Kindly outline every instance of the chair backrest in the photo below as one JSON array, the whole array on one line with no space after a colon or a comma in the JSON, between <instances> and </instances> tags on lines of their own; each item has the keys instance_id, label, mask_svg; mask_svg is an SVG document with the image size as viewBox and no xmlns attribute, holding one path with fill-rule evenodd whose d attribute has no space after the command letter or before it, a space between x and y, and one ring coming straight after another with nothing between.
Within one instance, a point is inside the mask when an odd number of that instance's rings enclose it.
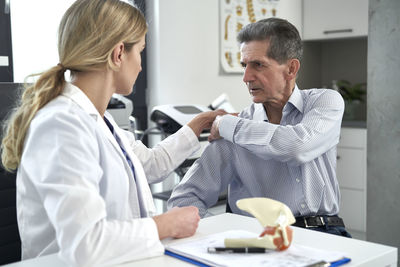
<instances>
[{"instance_id":1,"label":"chair backrest","mask_svg":"<svg viewBox=\"0 0 400 267\"><path fill-rule=\"evenodd\" d=\"M0 265L1 265L21 260L21 245L17 222L16 209L16 178L15 173L6 172L0 165ZM17 89L22 85L14 83L0 83L0 116L1 126L3 126L3 122L13 105L17 94ZM0 133L2 133L2 129L0 127ZM0 141L2 138L0 134Z\"/></svg>"},{"instance_id":2,"label":"chair backrest","mask_svg":"<svg viewBox=\"0 0 400 267\"><path fill-rule=\"evenodd\" d=\"M0 265L18 261L21 259L21 243L18 228L16 212L16 197L15 174L6 172L5 170L1 168L0 173L0 242Z\"/></svg>"}]
</instances>

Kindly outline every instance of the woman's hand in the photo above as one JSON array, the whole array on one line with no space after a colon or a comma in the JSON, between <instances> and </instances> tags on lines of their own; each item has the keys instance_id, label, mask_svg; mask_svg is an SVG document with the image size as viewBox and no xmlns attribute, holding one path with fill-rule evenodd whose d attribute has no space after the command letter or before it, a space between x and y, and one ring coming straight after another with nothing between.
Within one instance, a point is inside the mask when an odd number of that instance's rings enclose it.
<instances>
[{"instance_id":1,"label":"woman's hand","mask_svg":"<svg viewBox=\"0 0 400 267\"><path fill-rule=\"evenodd\" d=\"M154 220L157 226L158 231L160 240L169 237L178 238L182 238L192 236L195 232L197 228L200 217L198 212L198 208L193 206L189 206L187 207L181 207L183 208L176 207L170 210L163 214L153 217Z\"/></svg>"},{"instance_id":2,"label":"woman's hand","mask_svg":"<svg viewBox=\"0 0 400 267\"><path fill-rule=\"evenodd\" d=\"M215 140L220 139L221 137L219 133L219 123L222 117L223 116L217 116L213 123L212 124L210 131L210 135L208 137L208 141L211 142ZM238 116L239 113L229 113L229 115Z\"/></svg>"},{"instance_id":3,"label":"woman's hand","mask_svg":"<svg viewBox=\"0 0 400 267\"><path fill-rule=\"evenodd\" d=\"M198 137L200 136L201 132L205 129L210 129L212 125L213 122L217 116L221 116L227 114L227 112L221 109L220 109L213 111L209 111L203 112L199 114L195 117L187 124L193 131L196 135Z\"/></svg>"}]
</instances>

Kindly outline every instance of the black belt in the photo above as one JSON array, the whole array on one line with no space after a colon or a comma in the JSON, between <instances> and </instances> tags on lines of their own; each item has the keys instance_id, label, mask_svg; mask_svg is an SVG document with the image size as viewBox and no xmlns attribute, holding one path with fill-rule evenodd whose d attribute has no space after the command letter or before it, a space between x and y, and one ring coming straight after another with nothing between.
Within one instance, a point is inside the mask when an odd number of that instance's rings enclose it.
<instances>
[{"instance_id":1,"label":"black belt","mask_svg":"<svg viewBox=\"0 0 400 267\"><path fill-rule=\"evenodd\" d=\"M345 227L343 220L340 217L336 216L307 216L305 217L296 217L296 222L292 225L295 226L305 228L309 228L325 226L340 226Z\"/></svg>"}]
</instances>

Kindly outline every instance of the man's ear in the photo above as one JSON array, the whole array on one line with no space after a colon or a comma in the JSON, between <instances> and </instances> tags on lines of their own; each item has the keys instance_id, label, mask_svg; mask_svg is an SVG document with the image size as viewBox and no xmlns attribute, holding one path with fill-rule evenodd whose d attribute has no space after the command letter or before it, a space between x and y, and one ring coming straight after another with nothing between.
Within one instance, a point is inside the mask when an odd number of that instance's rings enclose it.
<instances>
[{"instance_id":1,"label":"man's ear","mask_svg":"<svg viewBox=\"0 0 400 267\"><path fill-rule=\"evenodd\" d=\"M115 66L120 67L122 62L122 58L124 51L124 44L123 42L119 42L114 48L112 54L112 60L115 65Z\"/></svg>"},{"instance_id":2,"label":"man's ear","mask_svg":"<svg viewBox=\"0 0 400 267\"><path fill-rule=\"evenodd\" d=\"M297 59L290 59L288 62L288 79L295 79L300 68L300 61Z\"/></svg>"}]
</instances>

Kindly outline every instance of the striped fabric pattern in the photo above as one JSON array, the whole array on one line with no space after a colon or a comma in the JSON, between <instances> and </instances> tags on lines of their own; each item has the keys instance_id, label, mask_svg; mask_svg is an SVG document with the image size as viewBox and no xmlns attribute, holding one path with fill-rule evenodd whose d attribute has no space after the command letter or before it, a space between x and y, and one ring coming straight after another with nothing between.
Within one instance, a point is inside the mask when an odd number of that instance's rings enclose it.
<instances>
[{"instance_id":1,"label":"striped fabric pattern","mask_svg":"<svg viewBox=\"0 0 400 267\"><path fill-rule=\"evenodd\" d=\"M296 86L288 102L283 109L283 115L279 126L269 122L262 104L253 104L242 112L238 117L227 115L222 118L219 125L221 135L224 139L218 140L209 144L200 158L194 163L178 186L174 190L168 203L168 207L193 205L198 207L202 217L208 215L207 209L216 203L219 195L229 187L228 197L230 206L234 213L247 214L237 208L235 204L238 199L249 197L266 197L278 200L289 206L295 216L322 215L334 215L339 213L340 194L336 174L336 146L339 141L341 124L344 108L344 103L340 94L333 90L327 89L319 89L299 90Z\"/></svg>"}]
</instances>

